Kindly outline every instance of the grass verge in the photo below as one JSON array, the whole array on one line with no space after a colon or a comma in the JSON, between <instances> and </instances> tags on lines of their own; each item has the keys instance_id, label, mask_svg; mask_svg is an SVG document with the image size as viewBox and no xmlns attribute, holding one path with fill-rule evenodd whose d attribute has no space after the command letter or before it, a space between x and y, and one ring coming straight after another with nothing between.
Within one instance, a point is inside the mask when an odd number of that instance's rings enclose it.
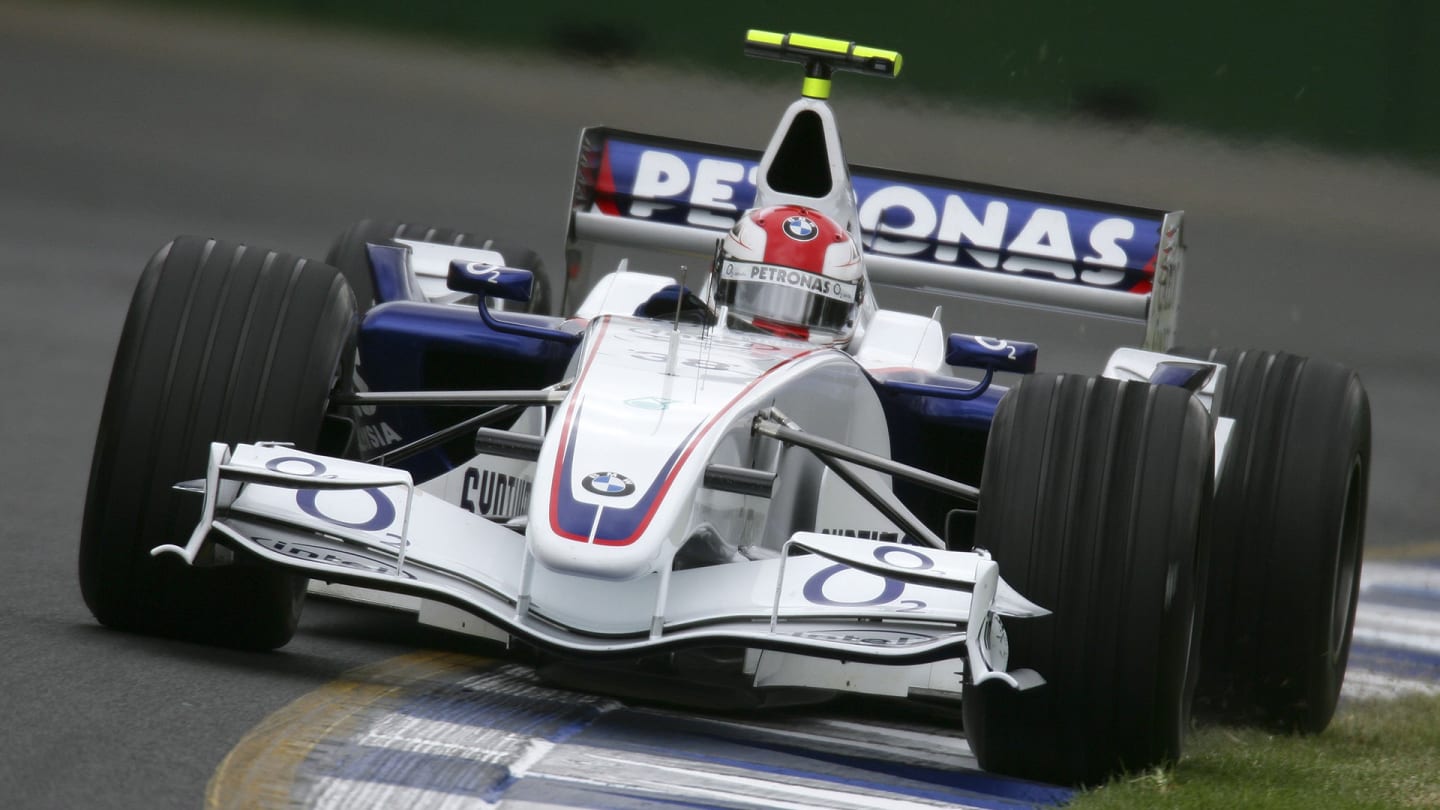
<instances>
[{"instance_id":1,"label":"grass verge","mask_svg":"<svg viewBox=\"0 0 1440 810\"><path fill-rule=\"evenodd\" d=\"M1327 731L1312 737L1279 735L1253 729L1207 727L1191 735L1185 756L1176 766L1122 778L1076 797L1069 807L1085 810L1104 808L1253 808L1311 810L1318 808L1440 808L1440 696L1411 695L1395 699L1346 702Z\"/></svg>"}]
</instances>

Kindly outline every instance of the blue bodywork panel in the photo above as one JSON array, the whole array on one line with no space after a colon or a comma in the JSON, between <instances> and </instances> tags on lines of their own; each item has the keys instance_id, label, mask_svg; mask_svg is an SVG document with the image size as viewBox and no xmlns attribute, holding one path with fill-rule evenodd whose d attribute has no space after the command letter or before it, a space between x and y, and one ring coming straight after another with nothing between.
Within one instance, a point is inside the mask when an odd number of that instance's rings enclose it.
<instances>
[{"instance_id":1,"label":"blue bodywork panel","mask_svg":"<svg viewBox=\"0 0 1440 810\"><path fill-rule=\"evenodd\" d=\"M880 375L873 382L885 412L889 429L892 456L897 460L967 484L979 486L987 439L996 408L1008 388L991 384L977 394L968 393L980 384L973 381L911 371L894 371ZM895 477L893 481L894 491L909 508L929 526L938 529L945 526L946 515L950 510L967 506L950 497ZM919 392L928 388L951 389L966 396L927 395Z\"/></svg>"},{"instance_id":2,"label":"blue bodywork panel","mask_svg":"<svg viewBox=\"0 0 1440 810\"><path fill-rule=\"evenodd\" d=\"M370 391L537 389L561 381L577 343L569 334L567 340L547 338L560 320L554 317L507 313L485 319L477 309L400 300L378 306L367 313L359 331L359 373ZM380 447L361 448L368 454L400 447L484 410L464 407L394 407L381 407L362 418L362 434L390 438ZM455 464L473 455L473 437L450 446L423 453L401 463L419 480L427 480L452 469ZM503 328L509 323L528 328L522 331Z\"/></svg>"}]
</instances>

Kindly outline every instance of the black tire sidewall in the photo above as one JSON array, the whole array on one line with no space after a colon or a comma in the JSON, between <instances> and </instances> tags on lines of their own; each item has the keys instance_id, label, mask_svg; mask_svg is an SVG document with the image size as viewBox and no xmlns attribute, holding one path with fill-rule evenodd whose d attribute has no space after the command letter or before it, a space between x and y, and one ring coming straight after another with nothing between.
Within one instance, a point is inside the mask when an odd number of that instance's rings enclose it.
<instances>
[{"instance_id":1,"label":"black tire sidewall","mask_svg":"<svg viewBox=\"0 0 1440 810\"><path fill-rule=\"evenodd\" d=\"M195 237L180 237L161 249L142 272L121 336L97 435L79 549L79 579L86 604L102 623L115 628L248 648L268 648L284 644L295 630L305 579L278 570L249 564L249 560L214 568L191 568L172 556L152 557L149 550L163 543L184 543L199 517L199 497L171 489L174 483L203 476L210 443L284 439L313 449L325 418L330 392L354 346L355 300L337 270L288 255Z\"/></svg>"},{"instance_id":2,"label":"black tire sidewall","mask_svg":"<svg viewBox=\"0 0 1440 810\"><path fill-rule=\"evenodd\" d=\"M982 481L977 544L992 551L1003 578L1023 595L1054 612L1050 617L1007 621L1012 667L1034 667L1048 683L1022 693L995 682L968 688L963 699L966 733L982 766L1009 775L1061 783L1092 784L1122 770L1145 768L1178 758L1188 723L1199 615L1196 610L1205 561L1205 529L1212 464L1209 416L1191 395L1181 389L1074 376L1038 375L1023 380L1001 403L992 426Z\"/></svg>"},{"instance_id":3,"label":"black tire sidewall","mask_svg":"<svg viewBox=\"0 0 1440 810\"><path fill-rule=\"evenodd\" d=\"M1358 593L1370 459L1371 428L1368 396L1355 373L1337 364L1283 353L1249 350L1215 349L1186 353L1227 365L1227 381L1217 413L1236 420L1216 496L1216 545L1197 709L1203 718L1235 722L1252 722L1285 730L1317 733L1327 726L1335 710L1346 667Z\"/></svg>"}]
</instances>

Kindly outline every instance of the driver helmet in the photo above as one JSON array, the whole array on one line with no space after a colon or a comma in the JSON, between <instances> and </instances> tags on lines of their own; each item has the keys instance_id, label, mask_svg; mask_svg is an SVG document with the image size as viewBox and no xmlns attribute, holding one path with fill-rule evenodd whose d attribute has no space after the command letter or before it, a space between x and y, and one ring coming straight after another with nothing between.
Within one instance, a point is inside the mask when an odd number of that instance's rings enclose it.
<instances>
[{"instance_id":1,"label":"driver helmet","mask_svg":"<svg viewBox=\"0 0 1440 810\"><path fill-rule=\"evenodd\" d=\"M852 336L864 294L865 276L861 250L846 229L817 211L794 204L748 210L718 244L713 273L714 304L728 308L728 325L826 345L844 345Z\"/></svg>"}]
</instances>

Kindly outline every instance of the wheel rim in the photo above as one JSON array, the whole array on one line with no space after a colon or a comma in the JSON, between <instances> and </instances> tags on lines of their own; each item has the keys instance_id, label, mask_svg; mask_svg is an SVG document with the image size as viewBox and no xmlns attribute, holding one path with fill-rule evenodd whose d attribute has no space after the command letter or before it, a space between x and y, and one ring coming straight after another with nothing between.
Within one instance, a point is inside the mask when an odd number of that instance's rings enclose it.
<instances>
[{"instance_id":1,"label":"wheel rim","mask_svg":"<svg viewBox=\"0 0 1440 810\"><path fill-rule=\"evenodd\" d=\"M1346 488L1340 523L1340 532L1334 585L1330 632L1330 652L1332 663L1339 665L1342 661L1350 628L1360 557L1360 537L1363 508L1359 502L1362 488L1362 460L1357 456L1352 464Z\"/></svg>"}]
</instances>

